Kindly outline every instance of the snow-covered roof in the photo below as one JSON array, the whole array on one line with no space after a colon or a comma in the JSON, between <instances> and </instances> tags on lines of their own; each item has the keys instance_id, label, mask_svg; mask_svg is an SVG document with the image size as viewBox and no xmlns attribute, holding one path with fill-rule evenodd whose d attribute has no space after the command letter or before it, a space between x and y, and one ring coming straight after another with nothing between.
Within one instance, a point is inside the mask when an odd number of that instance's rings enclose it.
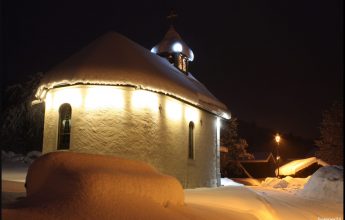
<instances>
[{"instance_id":1,"label":"snow-covered roof","mask_svg":"<svg viewBox=\"0 0 345 220\"><path fill-rule=\"evenodd\" d=\"M259 160L268 161L270 157L274 157L273 156L271 152L255 152L253 153L255 160Z\"/></svg>"},{"instance_id":2,"label":"snow-covered roof","mask_svg":"<svg viewBox=\"0 0 345 220\"><path fill-rule=\"evenodd\" d=\"M298 172L306 168L315 163L316 163L322 166L327 166L328 164L320 159L319 159L315 157L310 157L310 158L295 160L288 163L280 167L279 166L279 171L280 175L288 176L289 175L294 175ZM277 168L275 171L276 175L278 173Z\"/></svg>"},{"instance_id":3,"label":"snow-covered roof","mask_svg":"<svg viewBox=\"0 0 345 220\"><path fill-rule=\"evenodd\" d=\"M186 56L188 57L189 61L193 61L194 59L194 55L192 51L188 46L182 39L181 37L176 31L172 25L171 25L169 29L160 43L159 43L151 49L151 52L158 54L165 53L171 53L180 52Z\"/></svg>"},{"instance_id":4,"label":"snow-covered roof","mask_svg":"<svg viewBox=\"0 0 345 220\"><path fill-rule=\"evenodd\" d=\"M211 94L204 85L197 80L189 73L187 75L181 72L168 61L125 37L115 32L109 32L100 37L90 44L45 74L41 81L36 97L40 97L45 89L51 89L55 87L70 85L81 84L120 85L125 85L169 95L206 110L225 118L229 118L229 113L226 106Z\"/></svg>"}]
</instances>

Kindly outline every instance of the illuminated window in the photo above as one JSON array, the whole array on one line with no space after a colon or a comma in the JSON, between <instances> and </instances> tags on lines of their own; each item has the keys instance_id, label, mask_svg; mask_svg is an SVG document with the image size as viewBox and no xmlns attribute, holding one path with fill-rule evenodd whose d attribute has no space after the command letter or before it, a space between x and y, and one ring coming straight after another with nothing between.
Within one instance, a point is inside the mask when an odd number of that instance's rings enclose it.
<instances>
[{"instance_id":1,"label":"illuminated window","mask_svg":"<svg viewBox=\"0 0 345 220\"><path fill-rule=\"evenodd\" d=\"M57 148L58 150L62 150L69 149L70 145L70 141L71 121L71 106L72 105L64 103L66 104L62 104L59 109L59 117L58 144Z\"/></svg>"},{"instance_id":2,"label":"illuminated window","mask_svg":"<svg viewBox=\"0 0 345 220\"><path fill-rule=\"evenodd\" d=\"M194 159L194 123L191 121L189 124L189 133L188 150L188 158L190 159Z\"/></svg>"}]
</instances>

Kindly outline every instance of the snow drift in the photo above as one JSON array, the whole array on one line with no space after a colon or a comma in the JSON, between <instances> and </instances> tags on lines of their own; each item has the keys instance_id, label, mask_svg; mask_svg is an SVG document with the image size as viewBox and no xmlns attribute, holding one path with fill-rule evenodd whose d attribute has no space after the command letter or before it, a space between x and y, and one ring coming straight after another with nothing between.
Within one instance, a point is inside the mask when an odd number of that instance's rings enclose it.
<instances>
[{"instance_id":1,"label":"snow drift","mask_svg":"<svg viewBox=\"0 0 345 220\"><path fill-rule=\"evenodd\" d=\"M313 199L317 199L325 201L343 202L343 166L326 166L320 168L314 173L301 191L297 192L297 195L301 197Z\"/></svg>"},{"instance_id":2,"label":"snow drift","mask_svg":"<svg viewBox=\"0 0 345 220\"><path fill-rule=\"evenodd\" d=\"M264 180L261 184L262 187L274 188L289 189L299 189L303 188L306 183L310 178L310 176L306 178L294 178L290 176L288 176L281 179L282 178L277 178L269 177Z\"/></svg>"},{"instance_id":3,"label":"snow drift","mask_svg":"<svg viewBox=\"0 0 345 220\"><path fill-rule=\"evenodd\" d=\"M26 180L27 188L27 197L23 200L15 204L15 209L11 209L5 210L5 218L12 219L112 219L127 219L131 216L136 218L140 216L143 219L156 219L155 215L161 215L158 213L167 212L169 206L175 207L184 205L184 192L182 186L175 178L158 173L154 168L140 161L127 160L110 156L75 153L71 152L53 152L42 156L35 160L29 168ZM156 209L156 212L148 212L149 209Z\"/></svg>"}]
</instances>

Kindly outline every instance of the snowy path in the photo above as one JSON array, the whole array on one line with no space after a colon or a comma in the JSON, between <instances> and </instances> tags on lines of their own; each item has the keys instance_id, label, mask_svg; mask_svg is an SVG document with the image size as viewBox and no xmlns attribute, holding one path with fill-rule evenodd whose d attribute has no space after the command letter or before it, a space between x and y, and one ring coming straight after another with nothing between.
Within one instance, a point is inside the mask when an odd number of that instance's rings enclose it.
<instances>
[{"instance_id":1,"label":"snowy path","mask_svg":"<svg viewBox=\"0 0 345 220\"><path fill-rule=\"evenodd\" d=\"M277 219L310 219L327 218L342 219L343 211L343 203L324 203L317 201L304 199L297 197L291 193L280 190L276 190L258 187L229 186L231 187L209 188L205 188L185 190L185 208L176 208L175 212L187 219L215 219L219 220L226 219L260 219L264 220ZM12 182L2 180L2 205L6 205L14 201L19 197L25 196L25 190L22 182Z\"/></svg>"},{"instance_id":2,"label":"snowy path","mask_svg":"<svg viewBox=\"0 0 345 220\"><path fill-rule=\"evenodd\" d=\"M264 198L270 205L274 209L276 214L279 219L307 219L330 218L337 218L342 219L343 213L343 203L327 202L318 201L314 200L301 198L296 196L293 192L289 192L282 190L265 188L261 187L253 186L252 187L248 187Z\"/></svg>"},{"instance_id":3,"label":"snowy path","mask_svg":"<svg viewBox=\"0 0 345 220\"><path fill-rule=\"evenodd\" d=\"M187 206L194 207L198 207L204 210L216 210L217 212L225 214L226 219L262 219L264 220L277 219L276 214L275 216L274 211L267 202L254 192L246 187L242 186L226 186L228 187L210 188L204 188L185 190L185 201ZM238 218L232 214L237 213L243 215L239 218Z\"/></svg>"},{"instance_id":4,"label":"snowy path","mask_svg":"<svg viewBox=\"0 0 345 220\"><path fill-rule=\"evenodd\" d=\"M149 208L151 213L156 213L157 218L152 219L188 219L199 220L203 219L208 220L217 220L236 219L247 220L260 219L264 220L277 219L295 219L299 220L310 219L332 219L339 220L343 219L343 203L325 202L301 198L295 195L293 191L286 191L279 189L255 186L226 186L228 187L191 189L185 190L185 206L181 207L170 207L160 212L154 208ZM19 198L25 196L24 182L27 170L27 165L22 163L14 162L2 162L2 209ZM139 213L133 212L129 216L141 215Z\"/></svg>"}]
</instances>

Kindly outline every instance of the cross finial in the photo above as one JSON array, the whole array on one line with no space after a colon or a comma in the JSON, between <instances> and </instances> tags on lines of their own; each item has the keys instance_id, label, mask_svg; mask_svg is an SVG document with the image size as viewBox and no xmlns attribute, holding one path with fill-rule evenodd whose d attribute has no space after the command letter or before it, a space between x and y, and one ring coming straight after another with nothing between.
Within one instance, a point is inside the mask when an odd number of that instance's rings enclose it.
<instances>
[{"instance_id":1,"label":"cross finial","mask_svg":"<svg viewBox=\"0 0 345 220\"><path fill-rule=\"evenodd\" d=\"M178 16L175 10L172 9L170 12L170 13L167 17L167 18L170 22L171 26L173 24L174 20L176 20Z\"/></svg>"}]
</instances>

